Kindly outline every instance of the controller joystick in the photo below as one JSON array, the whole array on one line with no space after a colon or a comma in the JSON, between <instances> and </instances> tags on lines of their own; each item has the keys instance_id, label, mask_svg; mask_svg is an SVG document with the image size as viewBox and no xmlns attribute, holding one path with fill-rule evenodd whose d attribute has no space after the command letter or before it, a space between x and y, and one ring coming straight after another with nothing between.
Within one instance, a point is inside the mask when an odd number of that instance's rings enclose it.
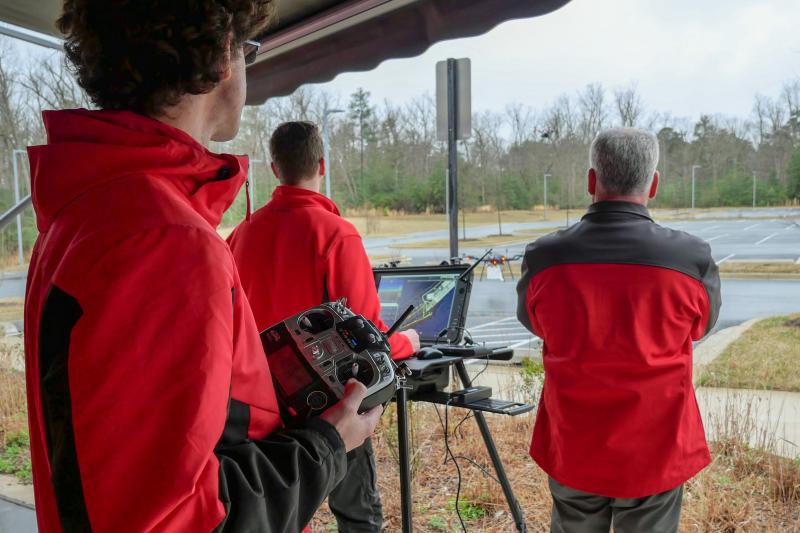
<instances>
[{"instance_id":1,"label":"controller joystick","mask_svg":"<svg viewBox=\"0 0 800 533\"><path fill-rule=\"evenodd\" d=\"M365 359L359 357L352 360L345 361L339 364L337 368L337 378L341 384L345 384L349 379L354 378L369 388L377 380L371 364Z\"/></svg>"}]
</instances>

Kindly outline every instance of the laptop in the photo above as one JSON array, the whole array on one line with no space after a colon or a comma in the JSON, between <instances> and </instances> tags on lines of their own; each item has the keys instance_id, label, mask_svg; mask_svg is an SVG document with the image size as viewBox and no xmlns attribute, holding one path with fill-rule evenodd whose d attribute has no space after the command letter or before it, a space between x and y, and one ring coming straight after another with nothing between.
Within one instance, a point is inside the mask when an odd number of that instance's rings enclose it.
<instances>
[{"instance_id":1,"label":"laptop","mask_svg":"<svg viewBox=\"0 0 800 533\"><path fill-rule=\"evenodd\" d=\"M472 282L472 272L468 264L437 266L380 268L374 269L375 281L381 305L381 318L385 324L393 324L410 304L415 308L403 324L402 329L415 329L419 334L421 346L450 346L459 345L463 338Z\"/></svg>"}]
</instances>

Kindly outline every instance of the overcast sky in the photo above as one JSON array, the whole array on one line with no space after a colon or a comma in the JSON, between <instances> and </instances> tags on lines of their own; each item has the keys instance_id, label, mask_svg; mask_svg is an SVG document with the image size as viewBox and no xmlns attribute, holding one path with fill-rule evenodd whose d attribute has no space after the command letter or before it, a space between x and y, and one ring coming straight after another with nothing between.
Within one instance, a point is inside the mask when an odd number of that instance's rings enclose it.
<instances>
[{"instance_id":1,"label":"overcast sky","mask_svg":"<svg viewBox=\"0 0 800 533\"><path fill-rule=\"evenodd\" d=\"M537 109L546 106L562 93L573 94L590 82L601 82L608 90L636 83L648 109L694 119L702 113L748 116L756 93L777 97L784 82L800 77L800 0L574 0L561 10L540 18L506 22L483 36L437 44L418 58L387 61L372 72L344 74L321 87L345 97L359 87L369 90L377 103L386 98L400 104L412 96L435 90L435 62L448 57L468 57L472 58L473 110L502 110L509 102L519 102Z\"/></svg>"},{"instance_id":2,"label":"overcast sky","mask_svg":"<svg viewBox=\"0 0 800 533\"><path fill-rule=\"evenodd\" d=\"M609 91L635 83L648 110L694 120L702 113L748 117L757 93L776 97L784 82L800 78L800 0L573 0L562 9L539 18L506 22L483 36L439 43L417 58L386 61L372 72L344 74L320 87L339 95L343 106L354 89L362 87L371 92L374 104L387 99L398 105L410 98L435 91L435 62L448 57L470 57L472 61L473 109L502 111L508 103L517 102L538 109L548 106L562 93L573 95L588 83L599 82ZM50 53L32 45L16 44L29 62Z\"/></svg>"}]
</instances>

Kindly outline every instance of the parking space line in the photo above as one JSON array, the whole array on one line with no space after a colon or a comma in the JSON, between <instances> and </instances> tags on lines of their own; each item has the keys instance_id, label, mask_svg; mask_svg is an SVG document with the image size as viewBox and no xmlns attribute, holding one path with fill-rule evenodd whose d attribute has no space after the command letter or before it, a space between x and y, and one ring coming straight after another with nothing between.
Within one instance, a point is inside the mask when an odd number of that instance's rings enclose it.
<instances>
[{"instance_id":1,"label":"parking space line","mask_svg":"<svg viewBox=\"0 0 800 533\"><path fill-rule=\"evenodd\" d=\"M513 349L521 347L527 344L529 344L535 342L538 338L539 337L531 336L531 338L524 341L521 341L508 346L508 348Z\"/></svg>"},{"instance_id":2,"label":"parking space line","mask_svg":"<svg viewBox=\"0 0 800 533\"><path fill-rule=\"evenodd\" d=\"M504 334L480 335L475 335L481 339L488 338L494 338L499 337L506 338L524 336L529 336L531 333L526 330L524 331L511 332Z\"/></svg>"},{"instance_id":3,"label":"parking space line","mask_svg":"<svg viewBox=\"0 0 800 533\"><path fill-rule=\"evenodd\" d=\"M757 227L762 224L759 222L743 229L743 231L748 231Z\"/></svg>"},{"instance_id":4,"label":"parking space line","mask_svg":"<svg viewBox=\"0 0 800 533\"><path fill-rule=\"evenodd\" d=\"M510 316L512 317L507 317L503 319L498 320L482 324L468 328L472 331L478 330L488 326L504 323L512 320L516 320L516 316Z\"/></svg>"},{"instance_id":5,"label":"parking space line","mask_svg":"<svg viewBox=\"0 0 800 533\"><path fill-rule=\"evenodd\" d=\"M766 237L755 243L755 245L759 245L776 236L780 234L778 233L774 233Z\"/></svg>"},{"instance_id":6,"label":"parking space line","mask_svg":"<svg viewBox=\"0 0 800 533\"><path fill-rule=\"evenodd\" d=\"M729 255L725 257L721 260L717 262L717 265L719 265L723 263L729 259L733 258L736 255L734 254L729 254Z\"/></svg>"},{"instance_id":7,"label":"parking space line","mask_svg":"<svg viewBox=\"0 0 800 533\"><path fill-rule=\"evenodd\" d=\"M488 332L508 332L517 330L521 326L518 324L509 324L509 327L505 328L493 328L479 329L476 333L481 335ZM467 327L466 329L472 331L474 328Z\"/></svg>"},{"instance_id":8,"label":"parking space line","mask_svg":"<svg viewBox=\"0 0 800 533\"><path fill-rule=\"evenodd\" d=\"M718 236L717 236L707 239L705 239L707 243L727 236L729 234L723 234Z\"/></svg>"}]
</instances>

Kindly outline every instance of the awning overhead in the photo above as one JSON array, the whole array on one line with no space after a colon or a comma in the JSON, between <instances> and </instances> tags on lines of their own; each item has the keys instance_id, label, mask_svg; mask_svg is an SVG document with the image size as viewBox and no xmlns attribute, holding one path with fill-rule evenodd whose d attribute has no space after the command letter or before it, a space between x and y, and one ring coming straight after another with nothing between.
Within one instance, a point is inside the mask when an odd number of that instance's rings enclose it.
<instances>
[{"instance_id":1,"label":"awning overhead","mask_svg":"<svg viewBox=\"0 0 800 533\"><path fill-rule=\"evenodd\" d=\"M546 14L568 4L568 0L278 0L276 23L261 37L264 46L257 62L248 69L248 104L258 104L270 97L289 94L302 84L325 82L344 72L371 70L386 59L418 56L436 42L485 33L501 22L517 18L527 18ZM0 21L54 37L61 37L54 26L60 13L63 0L0 0Z\"/></svg>"},{"instance_id":2,"label":"awning overhead","mask_svg":"<svg viewBox=\"0 0 800 533\"><path fill-rule=\"evenodd\" d=\"M302 84L325 82L344 72L371 70L386 59L412 57L420 54L439 41L482 34L504 21L539 16L560 8L571 0L354 0L342 2L296 1L297 4L334 5L314 15L309 11L297 23L273 29L261 38L263 45L259 60L248 69L248 104L259 104L271 97L289 94Z\"/></svg>"}]
</instances>

